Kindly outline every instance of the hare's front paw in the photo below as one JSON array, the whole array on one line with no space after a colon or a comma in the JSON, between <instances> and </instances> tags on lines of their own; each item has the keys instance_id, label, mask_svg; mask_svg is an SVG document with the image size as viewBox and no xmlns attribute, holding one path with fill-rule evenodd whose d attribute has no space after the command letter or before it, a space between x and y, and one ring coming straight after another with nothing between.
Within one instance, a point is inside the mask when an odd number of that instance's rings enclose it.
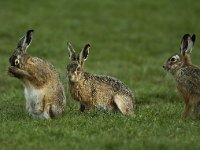
<instances>
[{"instance_id":1,"label":"hare's front paw","mask_svg":"<svg viewBox=\"0 0 200 150\"><path fill-rule=\"evenodd\" d=\"M86 105L80 104L80 110L79 108L80 112L89 112L89 110L90 110L92 106L88 105Z\"/></svg>"},{"instance_id":2,"label":"hare's front paw","mask_svg":"<svg viewBox=\"0 0 200 150\"><path fill-rule=\"evenodd\" d=\"M14 76L14 73L16 68L12 66L9 66L8 69L8 75L12 77Z\"/></svg>"}]
</instances>

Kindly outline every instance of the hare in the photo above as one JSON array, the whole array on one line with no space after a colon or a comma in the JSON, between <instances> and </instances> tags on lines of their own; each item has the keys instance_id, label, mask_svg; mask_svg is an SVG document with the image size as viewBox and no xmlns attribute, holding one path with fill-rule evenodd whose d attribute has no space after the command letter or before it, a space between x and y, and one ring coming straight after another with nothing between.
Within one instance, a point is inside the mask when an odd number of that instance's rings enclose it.
<instances>
[{"instance_id":1,"label":"hare","mask_svg":"<svg viewBox=\"0 0 200 150\"><path fill-rule=\"evenodd\" d=\"M26 100L26 108L29 113L34 117L40 118L49 119L59 116L63 112L66 103L66 99L63 86L60 80L60 77L58 73L55 69L53 65L52 65L46 61L36 57L33 57L26 52L32 40L32 36L33 30L28 30L24 36L20 39L14 52L9 59L10 65L8 69L9 76L15 77L22 81L24 88L24 92Z\"/></svg>"},{"instance_id":2,"label":"hare","mask_svg":"<svg viewBox=\"0 0 200 150\"><path fill-rule=\"evenodd\" d=\"M182 39L180 49L180 53L174 55L170 57L164 65L163 68L172 74L175 79L177 84L177 88L179 92L183 98L185 102L185 109L182 114L182 118L189 117L196 118L199 116L200 106L200 68L192 63L190 59L190 54L194 45L196 37L195 35L190 36L189 34L185 34Z\"/></svg>"},{"instance_id":3,"label":"hare","mask_svg":"<svg viewBox=\"0 0 200 150\"><path fill-rule=\"evenodd\" d=\"M80 102L80 110L81 112L85 112L90 110L90 108L94 107L108 111L113 112L119 111L124 115L128 114L132 114L134 113L135 103L135 98L131 91L120 81L117 79L112 77L106 76L97 75L85 72L84 73L83 67L84 63L88 57L90 45L86 44L84 48L82 50L79 55L75 55L75 51L69 42L68 43L68 52L69 58L71 62L67 67L68 86L69 92L74 99Z\"/></svg>"}]
</instances>

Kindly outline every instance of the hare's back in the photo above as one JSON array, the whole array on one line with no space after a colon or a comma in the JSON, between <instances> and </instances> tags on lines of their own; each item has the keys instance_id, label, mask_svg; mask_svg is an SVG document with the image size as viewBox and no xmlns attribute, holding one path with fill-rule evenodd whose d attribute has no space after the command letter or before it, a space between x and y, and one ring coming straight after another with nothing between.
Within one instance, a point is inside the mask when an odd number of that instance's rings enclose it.
<instances>
[{"instance_id":1,"label":"hare's back","mask_svg":"<svg viewBox=\"0 0 200 150\"><path fill-rule=\"evenodd\" d=\"M200 68L195 66L187 66L182 68L181 68L178 73L178 78L183 78L185 80L195 80L196 82L200 82Z\"/></svg>"},{"instance_id":2,"label":"hare's back","mask_svg":"<svg viewBox=\"0 0 200 150\"><path fill-rule=\"evenodd\" d=\"M178 85L178 87L182 89L182 88L188 90L186 91L190 93L191 94L196 94L200 95L200 68L192 66L189 66L182 68L179 72L177 79Z\"/></svg>"},{"instance_id":3,"label":"hare's back","mask_svg":"<svg viewBox=\"0 0 200 150\"><path fill-rule=\"evenodd\" d=\"M104 84L111 87L114 93L115 91L117 94L117 92L128 95L129 96L133 96L131 90L122 82L116 78L110 76L100 75L91 75L92 80L94 80L99 84L103 83Z\"/></svg>"},{"instance_id":4,"label":"hare's back","mask_svg":"<svg viewBox=\"0 0 200 150\"><path fill-rule=\"evenodd\" d=\"M43 59L36 57L32 57L32 60L31 60L37 67L41 69L46 70L46 72L50 72L56 75L56 76L60 76L59 75L57 71L53 65L47 61Z\"/></svg>"}]
</instances>

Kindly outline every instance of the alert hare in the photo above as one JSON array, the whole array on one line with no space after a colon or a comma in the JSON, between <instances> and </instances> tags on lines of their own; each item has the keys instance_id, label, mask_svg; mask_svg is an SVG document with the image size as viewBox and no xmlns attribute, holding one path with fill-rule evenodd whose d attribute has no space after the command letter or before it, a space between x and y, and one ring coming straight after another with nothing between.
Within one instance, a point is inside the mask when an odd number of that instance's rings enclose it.
<instances>
[{"instance_id":1,"label":"alert hare","mask_svg":"<svg viewBox=\"0 0 200 150\"><path fill-rule=\"evenodd\" d=\"M188 116L193 118L197 118L199 116L200 106L200 68L192 63L190 59L190 54L192 50L196 37L195 35L190 36L189 34L185 34L182 39L180 49L180 53L174 55L170 57L164 65L163 68L172 74L175 79L177 84L177 88L179 92L183 98L185 102L185 109L182 114L182 117L186 117Z\"/></svg>"},{"instance_id":2,"label":"alert hare","mask_svg":"<svg viewBox=\"0 0 200 150\"><path fill-rule=\"evenodd\" d=\"M97 75L85 72L84 71L83 66L88 56L89 52L90 45L86 44L84 48L82 50L79 55L76 55L75 52L70 43L68 43L68 54L71 62L67 67L68 84L69 88L69 92L74 99L80 102L80 111L82 112L87 111L91 108L93 107L100 108L113 112L119 111L123 114L133 114L133 113L135 106L135 98L131 91L120 81L117 79L112 77L106 76Z\"/></svg>"},{"instance_id":3,"label":"alert hare","mask_svg":"<svg viewBox=\"0 0 200 150\"><path fill-rule=\"evenodd\" d=\"M52 65L46 61L36 57L33 57L26 52L32 40L32 36L33 30L28 30L26 34L20 39L14 52L9 59L10 65L8 69L9 75L17 78L21 80L24 86L24 92L26 100L26 109L31 115L35 117L49 119L57 116L61 114L64 110L66 100L63 86L60 80L59 74L55 69L53 65Z\"/></svg>"}]
</instances>

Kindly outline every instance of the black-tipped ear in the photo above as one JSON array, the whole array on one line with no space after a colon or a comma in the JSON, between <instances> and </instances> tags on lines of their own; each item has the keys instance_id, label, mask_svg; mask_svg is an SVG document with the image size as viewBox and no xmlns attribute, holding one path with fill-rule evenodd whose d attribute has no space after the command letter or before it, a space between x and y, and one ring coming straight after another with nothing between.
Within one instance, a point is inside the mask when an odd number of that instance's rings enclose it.
<instances>
[{"instance_id":1,"label":"black-tipped ear","mask_svg":"<svg viewBox=\"0 0 200 150\"><path fill-rule=\"evenodd\" d=\"M185 55L185 53L189 53L187 54L191 53L193 47L196 37L195 35L192 35L192 38L189 34L185 34L182 39L180 48L182 56L183 55Z\"/></svg>"},{"instance_id":2,"label":"black-tipped ear","mask_svg":"<svg viewBox=\"0 0 200 150\"><path fill-rule=\"evenodd\" d=\"M20 48L24 53L26 50L29 46L32 40L32 32L33 34L34 30L28 30L24 36L22 37L18 43L18 48Z\"/></svg>"},{"instance_id":3,"label":"black-tipped ear","mask_svg":"<svg viewBox=\"0 0 200 150\"><path fill-rule=\"evenodd\" d=\"M70 42L67 43L68 53L69 58L71 61L75 61L76 60L76 56L75 51L72 46Z\"/></svg>"},{"instance_id":4,"label":"black-tipped ear","mask_svg":"<svg viewBox=\"0 0 200 150\"><path fill-rule=\"evenodd\" d=\"M181 44L181 50L185 50L184 51L187 49L188 45L188 38L191 36L189 34L185 34L182 39Z\"/></svg>"},{"instance_id":5,"label":"black-tipped ear","mask_svg":"<svg viewBox=\"0 0 200 150\"><path fill-rule=\"evenodd\" d=\"M191 39L193 42L194 43L195 43L196 37L196 35L194 33L191 38Z\"/></svg>"},{"instance_id":6,"label":"black-tipped ear","mask_svg":"<svg viewBox=\"0 0 200 150\"><path fill-rule=\"evenodd\" d=\"M83 49L82 53L82 57L84 60L84 62L87 58L89 54L90 44L86 44L84 48Z\"/></svg>"},{"instance_id":7,"label":"black-tipped ear","mask_svg":"<svg viewBox=\"0 0 200 150\"><path fill-rule=\"evenodd\" d=\"M79 55L79 61L81 65L85 62L83 61L86 61L89 54L89 52L90 44L86 44L82 50Z\"/></svg>"},{"instance_id":8,"label":"black-tipped ear","mask_svg":"<svg viewBox=\"0 0 200 150\"><path fill-rule=\"evenodd\" d=\"M25 43L28 45L30 45L30 44L32 40L32 33L35 31L33 30L28 30L26 34L26 39Z\"/></svg>"}]
</instances>

